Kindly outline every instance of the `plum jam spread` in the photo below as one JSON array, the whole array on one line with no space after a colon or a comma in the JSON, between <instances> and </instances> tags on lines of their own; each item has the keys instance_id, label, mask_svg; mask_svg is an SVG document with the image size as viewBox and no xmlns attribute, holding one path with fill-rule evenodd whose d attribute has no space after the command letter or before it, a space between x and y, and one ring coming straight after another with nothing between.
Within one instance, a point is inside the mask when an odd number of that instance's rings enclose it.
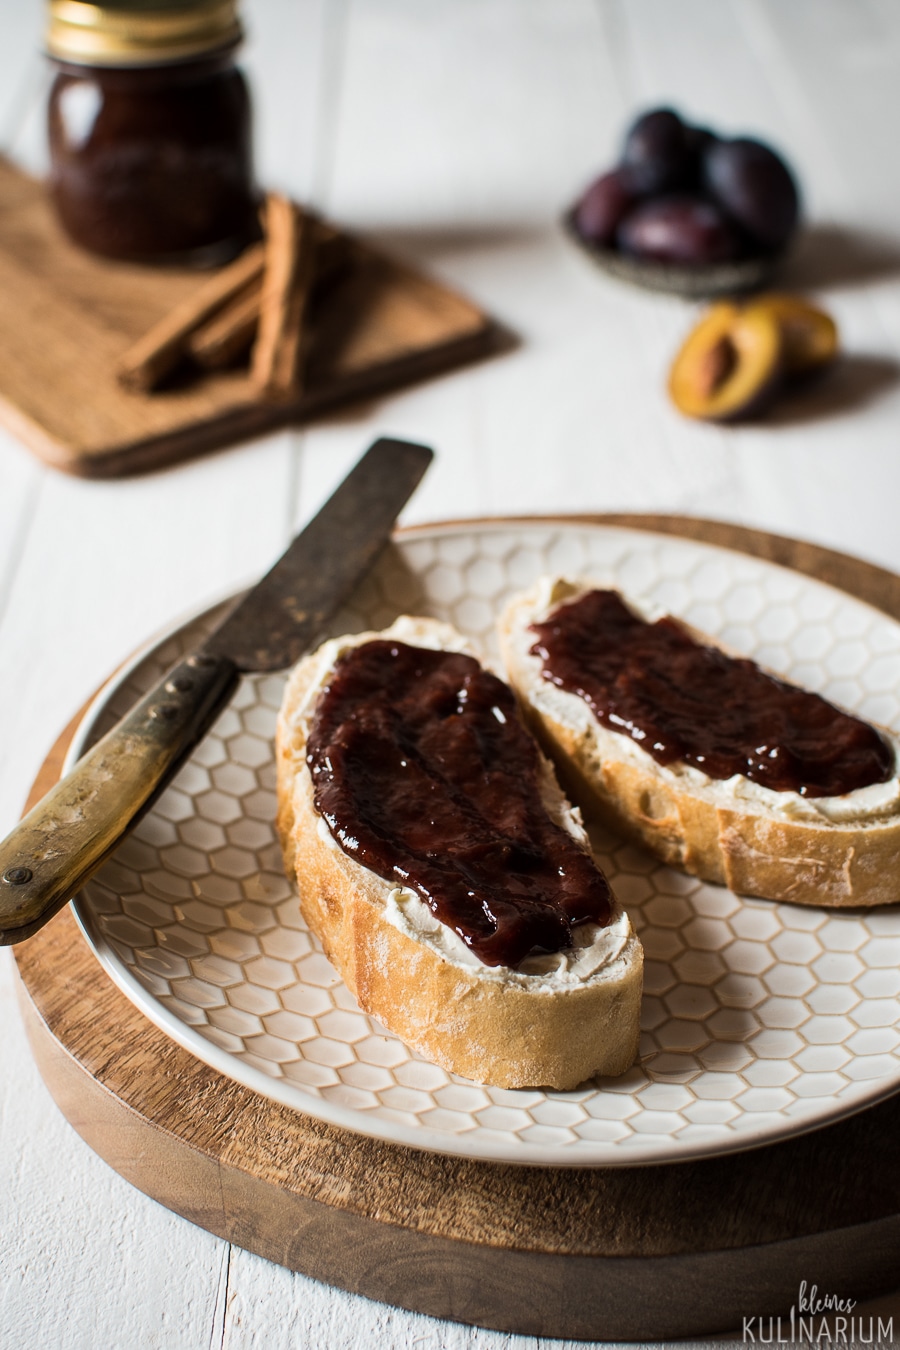
<instances>
[{"instance_id":1,"label":"plum jam spread","mask_svg":"<svg viewBox=\"0 0 900 1350\"><path fill-rule=\"evenodd\" d=\"M683 761L719 781L738 774L775 791L792 791L808 797L832 797L890 779L894 772L894 754L874 728L835 707L821 697L768 675L750 659L729 657L717 649L698 643L675 618L666 617L651 623L633 613L614 591L595 590L553 611L546 620L531 627L538 640L529 650L543 661L543 678L585 700L601 724L632 739L662 765Z\"/></svg>"},{"instance_id":2,"label":"plum jam spread","mask_svg":"<svg viewBox=\"0 0 900 1350\"><path fill-rule=\"evenodd\" d=\"M468 655L420 648L378 638L342 653L317 704L306 750L316 807L343 852L387 881L414 890L441 922L453 930L485 965L516 967L530 954L560 951L572 945L572 929L587 922L605 926L611 918L611 889L587 852L547 814L540 793L541 764L537 747L520 722L512 690Z\"/></svg>"}]
</instances>

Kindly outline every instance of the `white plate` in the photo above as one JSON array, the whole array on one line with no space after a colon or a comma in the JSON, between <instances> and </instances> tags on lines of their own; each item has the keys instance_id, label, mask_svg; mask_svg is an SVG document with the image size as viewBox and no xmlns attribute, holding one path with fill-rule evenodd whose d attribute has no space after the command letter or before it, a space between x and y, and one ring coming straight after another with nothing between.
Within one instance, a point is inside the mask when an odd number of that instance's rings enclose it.
<instances>
[{"instance_id":1,"label":"white plate","mask_svg":"<svg viewBox=\"0 0 900 1350\"><path fill-rule=\"evenodd\" d=\"M843 913L746 899L671 871L634 847L597 834L597 852L640 933L646 956L641 1062L625 1076L570 1092L498 1090L459 1079L419 1058L359 1008L305 927L283 871L274 829L273 729L284 677L246 678L233 703L160 801L74 903L81 926L111 978L150 1019L200 1059L257 1092L337 1125L392 1142L476 1158L545 1165L614 1165L681 1160L743 1149L823 1125L888 1095L900 1087L900 910ZM900 727L900 624L835 589L760 560L687 540L617 528L560 522L473 523L415 530L402 537L333 626L335 632L383 627L402 611L448 618L494 654L493 619L509 595L547 571L586 575L651 599L736 648L870 719ZM145 653L98 697L74 741L69 761L129 707L210 626L210 614L183 625Z\"/></svg>"}]
</instances>

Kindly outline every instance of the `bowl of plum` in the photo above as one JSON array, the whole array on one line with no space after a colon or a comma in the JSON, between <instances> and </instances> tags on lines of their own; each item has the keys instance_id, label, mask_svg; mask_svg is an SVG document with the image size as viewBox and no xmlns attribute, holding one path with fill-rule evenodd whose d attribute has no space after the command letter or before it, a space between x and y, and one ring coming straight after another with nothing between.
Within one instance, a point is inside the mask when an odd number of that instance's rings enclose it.
<instances>
[{"instance_id":1,"label":"bowl of plum","mask_svg":"<svg viewBox=\"0 0 900 1350\"><path fill-rule=\"evenodd\" d=\"M619 164L593 181L563 218L567 232L603 270L637 285L699 298L752 290L769 282L798 225L800 205L796 178L785 160L769 145L750 137L723 138L705 127L688 124L671 108L657 108L639 115L626 133Z\"/></svg>"}]
</instances>

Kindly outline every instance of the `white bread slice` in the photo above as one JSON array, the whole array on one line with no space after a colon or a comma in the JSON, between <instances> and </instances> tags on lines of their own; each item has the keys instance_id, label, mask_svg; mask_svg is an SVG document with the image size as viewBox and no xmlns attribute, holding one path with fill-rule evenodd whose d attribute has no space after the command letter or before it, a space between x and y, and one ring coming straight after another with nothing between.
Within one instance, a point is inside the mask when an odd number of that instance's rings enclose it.
<instances>
[{"instance_id":1,"label":"white bread slice","mask_svg":"<svg viewBox=\"0 0 900 1350\"><path fill-rule=\"evenodd\" d=\"M900 900L900 779L859 789L842 797L813 799L791 792L775 792L739 776L715 781L686 763L660 765L629 736L602 726L584 700L542 679L540 658L529 653L536 639L528 627L594 586L592 582L545 578L509 604L499 624L501 646L509 679L539 740L556 764L563 784L586 813L598 816L649 848L666 863L740 893L793 903L834 907L886 905ZM900 738L890 730L878 728L894 751L896 763L900 763ZM656 619L636 602L623 597L634 611ZM694 631L694 636L707 645L716 645L713 639Z\"/></svg>"},{"instance_id":2,"label":"white bread slice","mask_svg":"<svg viewBox=\"0 0 900 1350\"><path fill-rule=\"evenodd\" d=\"M312 779L306 763L306 745L317 699L341 651L375 638L390 635L412 645L475 653L454 629L430 619L400 619L385 633L364 633L330 641L295 667L286 689L277 730L278 824L288 874L296 880L303 914L360 1005L412 1048L447 1069L472 1080L506 1088L544 1086L570 1090L594 1074L621 1075L634 1063L638 1047L643 952L628 919L615 901L611 923L602 929L587 924L575 931L590 945L551 957L529 958L519 970L483 965L452 930L439 923L415 893L387 882L343 852L314 808ZM542 791L551 816L588 847L579 816L564 799L548 762Z\"/></svg>"}]
</instances>

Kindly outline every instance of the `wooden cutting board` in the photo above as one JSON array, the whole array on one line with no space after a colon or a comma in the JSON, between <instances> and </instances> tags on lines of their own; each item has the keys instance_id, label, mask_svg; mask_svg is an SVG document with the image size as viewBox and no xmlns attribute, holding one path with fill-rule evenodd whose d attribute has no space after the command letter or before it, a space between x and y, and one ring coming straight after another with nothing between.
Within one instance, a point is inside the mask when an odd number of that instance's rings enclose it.
<instances>
[{"instance_id":1,"label":"wooden cutting board","mask_svg":"<svg viewBox=\"0 0 900 1350\"><path fill-rule=\"evenodd\" d=\"M206 1229L281 1264L348 1290L434 1316L526 1334L603 1340L668 1338L741 1328L742 1318L785 1314L796 1301L800 1283L858 1301L896 1286L900 1259L900 1095L815 1133L737 1155L679 1164L608 1169L518 1167L427 1153L364 1138L280 1106L220 1075L171 1041L139 1012L104 975L68 910L16 950L22 1012L38 1066L62 1113L96 1152L139 1189ZM684 535L760 556L830 582L900 619L900 577L816 546L720 523L665 516L607 515L580 519ZM55 781L78 718L63 733L38 775L33 800Z\"/></svg>"},{"instance_id":2,"label":"wooden cutting board","mask_svg":"<svg viewBox=\"0 0 900 1350\"><path fill-rule=\"evenodd\" d=\"M149 396L124 390L115 379L116 360L141 336L202 284L208 275L184 269L136 266L93 257L69 243L57 223L43 185L0 157L0 419L48 464L81 476L106 477L153 469L286 424L302 422L339 405L416 380L501 348L510 338L473 303L439 283L355 239L350 245L351 263L314 316L306 393L292 401L265 399L256 392L245 369L226 370L172 385Z\"/></svg>"}]
</instances>

